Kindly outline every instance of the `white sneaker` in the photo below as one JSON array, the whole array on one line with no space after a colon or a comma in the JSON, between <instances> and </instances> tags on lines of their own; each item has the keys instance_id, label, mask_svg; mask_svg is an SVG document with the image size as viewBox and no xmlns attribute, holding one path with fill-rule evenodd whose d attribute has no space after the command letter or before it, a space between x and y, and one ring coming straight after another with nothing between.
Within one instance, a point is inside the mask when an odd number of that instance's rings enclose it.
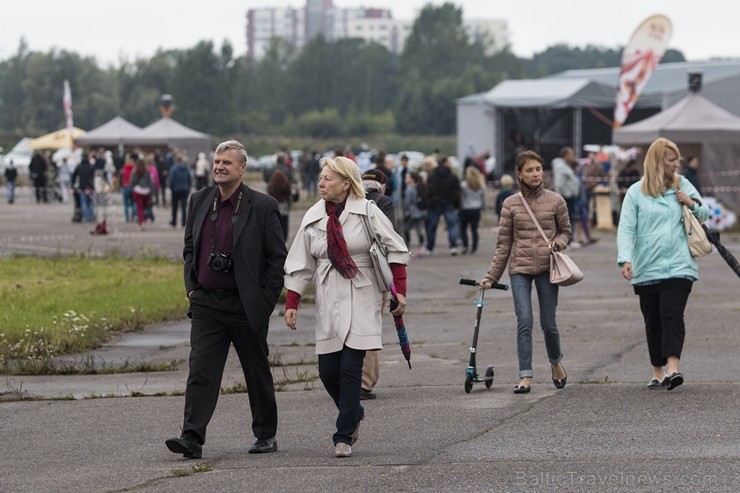
<instances>
[{"instance_id":1,"label":"white sneaker","mask_svg":"<svg viewBox=\"0 0 740 493\"><path fill-rule=\"evenodd\" d=\"M569 247L573 249L583 248L583 244L575 241L574 241L570 243Z\"/></svg>"},{"instance_id":2,"label":"white sneaker","mask_svg":"<svg viewBox=\"0 0 740 493\"><path fill-rule=\"evenodd\" d=\"M342 442L338 442L335 447L335 457L342 458L346 457L350 457L352 452L350 445Z\"/></svg>"},{"instance_id":3,"label":"white sneaker","mask_svg":"<svg viewBox=\"0 0 740 493\"><path fill-rule=\"evenodd\" d=\"M425 248L423 248L419 251L418 256L422 257L427 256L431 254L431 252Z\"/></svg>"},{"instance_id":4,"label":"white sneaker","mask_svg":"<svg viewBox=\"0 0 740 493\"><path fill-rule=\"evenodd\" d=\"M456 256L458 255L458 251L457 248L454 247L450 249L450 255L452 256Z\"/></svg>"}]
</instances>

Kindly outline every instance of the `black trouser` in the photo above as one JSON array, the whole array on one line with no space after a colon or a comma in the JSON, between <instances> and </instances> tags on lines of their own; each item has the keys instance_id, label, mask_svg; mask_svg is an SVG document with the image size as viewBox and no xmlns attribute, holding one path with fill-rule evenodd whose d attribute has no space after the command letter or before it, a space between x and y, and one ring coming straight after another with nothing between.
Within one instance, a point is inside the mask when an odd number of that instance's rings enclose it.
<instances>
[{"instance_id":1,"label":"black trouser","mask_svg":"<svg viewBox=\"0 0 740 493\"><path fill-rule=\"evenodd\" d=\"M181 223L183 227L186 225L187 201L189 193L189 190L181 191L174 191L173 189L171 198L172 200L172 216L171 225L174 227L177 223L177 215L178 207L181 211Z\"/></svg>"},{"instance_id":2,"label":"black trouser","mask_svg":"<svg viewBox=\"0 0 740 493\"><path fill-rule=\"evenodd\" d=\"M668 356L677 356L680 360L685 336L684 312L692 286L692 281L685 279L670 279L653 286L639 286L634 288L640 299L640 306L644 319L649 353L651 364L655 367L666 366Z\"/></svg>"},{"instance_id":3,"label":"black trouser","mask_svg":"<svg viewBox=\"0 0 740 493\"><path fill-rule=\"evenodd\" d=\"M247 388L252 416L252 430L257 439L271 438L276 435L278 417L272 376L268 359L267 326L256 332L252 331L244 312L241 301L236 290L228 293L208 292L199 288L191 294L191 347L189 363L189 374L186 388L183 432L194 432L205 442L207 426L213 414L219 394L223 372L231 343L233 343L242 367Z\"/></svg>"},{"instance_id":4,"label":"black trouser","mask_svg":"<svg viewBox=\"0 0 740 493\"><path fill-rule=\"evenodd\" d=\"M355 430L363 412L360 400L362 377L362 368L366 350L358 350L343 346L342 350L337 352L319 355L319 372L320 378L325 388L334 401L339 411L336 423L337 430L333 437L333 444L341 442L351 444L351 435Z\"/></svg>"},{"instance_id":5,"label":"black trouser","mask_svg":"<svg viewBox=\"0 0 740 493\"><path fill-rule=\"evenodd\" d=\"M481 209L463 209L459 211L460 227L460 232L463 248L468 249L468 237L467 230L470 226L472 244L470 249L471 253L475 253L477 251L479 242L479 231L478 231L481 214Z\"/></svg>"}]
</instances>

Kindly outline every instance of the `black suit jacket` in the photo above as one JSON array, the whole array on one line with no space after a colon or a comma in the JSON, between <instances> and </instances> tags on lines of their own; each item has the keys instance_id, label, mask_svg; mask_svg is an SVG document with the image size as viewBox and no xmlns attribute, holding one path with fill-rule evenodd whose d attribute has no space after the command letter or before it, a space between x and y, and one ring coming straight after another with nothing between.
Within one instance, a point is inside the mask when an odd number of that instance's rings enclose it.
<instances>
[{"instance_id":1,"label":"black suit jacket","mask_svg":"<svg viewBox=\"0 0 740 493\"><path fill-rule=\"evenodd\" d=\"M280 215L277 202L274 198L242 185L245 193L243 207L233 228L233 246L232 253L233 269L240 297L251 329L257 331L268 328L269 319L284 285L284 265L287 251L280 222ZM202 226L209 213L213 201L218 191L214 185L198 191L191 196L184 240L184 277L186 294L198 288L197 271L197 262L201 239Z\"/></svg>"}]
</instances>

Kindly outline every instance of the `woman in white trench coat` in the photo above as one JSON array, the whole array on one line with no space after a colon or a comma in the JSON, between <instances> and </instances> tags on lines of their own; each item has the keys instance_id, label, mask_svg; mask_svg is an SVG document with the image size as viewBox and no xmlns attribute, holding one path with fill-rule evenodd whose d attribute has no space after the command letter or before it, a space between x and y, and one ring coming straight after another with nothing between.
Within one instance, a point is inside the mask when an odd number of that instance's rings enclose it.
<instances>
[{"instance_id":1,"label":"woman in white trench coat","mask_svg":"<svg viewBox=\"0 0 740 493\"><path fill-rule=\"evenodd\" d=\"M365 351L382 349L382 330L381 311L383 299L376 282L369 252L370 246L362 218L370 210L370 220L383 245L387 248L399 302L393 315L401 315L405 312L406 268L410 255L404 241L394 230L390 222L372 201L366 200L358 166L351 160L343 157L322 160L323 167L319 180L320 200L307 211L289 252L285 265L285 286L288 291L284 321L290 329L295 330L300 297L311 283L316 287L316 343L321 381L338 408L337 429L333 436L336 457L350 457L352 444L357 440L360 421L365 417L360 401L362 368Z\"/></svg>"}]
</instances>

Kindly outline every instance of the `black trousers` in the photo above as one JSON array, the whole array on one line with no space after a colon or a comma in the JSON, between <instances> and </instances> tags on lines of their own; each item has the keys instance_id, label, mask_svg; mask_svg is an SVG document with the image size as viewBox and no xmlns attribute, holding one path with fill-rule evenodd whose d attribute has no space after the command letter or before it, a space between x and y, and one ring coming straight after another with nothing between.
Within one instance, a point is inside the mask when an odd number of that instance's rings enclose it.
<instances>
[{"instance_id":1,"label":"black trousers","mask_svg":"<svg viewBox=\"0 0 740 493\"><path fill-rule=\"evenodd\" d=\"M333 441L335 445L340 442L351 444L351 435L365 412L360 402L362 375L362 368L366 350L358 350L343 346L342 350L337 352L319 355L319 376L325 388L335 403L339 412L336 422L336 432L333 436Z\"/></svg>"},{"instance_id":2,"label":"black trousers","mask_svg":"<svg viewBox=\"0 0 740 493\"><path fill-rule=\"evenodd\" d=\"M179 207L181 214L181 223L183 227L186 225L186 218L188 202L189 190L183 191L172 191L171 197L172 201L172 219L170 224L174 227L177 223L177 213Z\"/></svg>"},{"instance_id":3,"label":"black trousers","mask_svg":"<svg viewBox=\"0 0 740 493\"><path fill-rule=\"evenodd\" d=\"M648 348L651 364L656 367L666 366L668 356L681 357L685 336L684 312L692 286L692 281L685 279L668 279L656 285L646 286L636 286L635 291L639 296L641 309L644 319Z\"/></svg>"},{"instance_id":4,"label":"black trousers","mask_svg":"<svg viewBox=\"0 0 740 493\"><path fill-rule=\"evenodd\" d=\"M229 293L208 292L200 288L191 294L190 304L191 326L191 346L189 362L189 374L186 387L183 432L193 431L205 443L207 426L213 414L219 395L222 377L230 346L233 343L241 364L247 388L252 418L252 430L256 438L261 439L275 437L277 428L277 408L272 376L268 359L267 328L254 332L249 324L236 289Z\"/></svg>"}]
</instances>

